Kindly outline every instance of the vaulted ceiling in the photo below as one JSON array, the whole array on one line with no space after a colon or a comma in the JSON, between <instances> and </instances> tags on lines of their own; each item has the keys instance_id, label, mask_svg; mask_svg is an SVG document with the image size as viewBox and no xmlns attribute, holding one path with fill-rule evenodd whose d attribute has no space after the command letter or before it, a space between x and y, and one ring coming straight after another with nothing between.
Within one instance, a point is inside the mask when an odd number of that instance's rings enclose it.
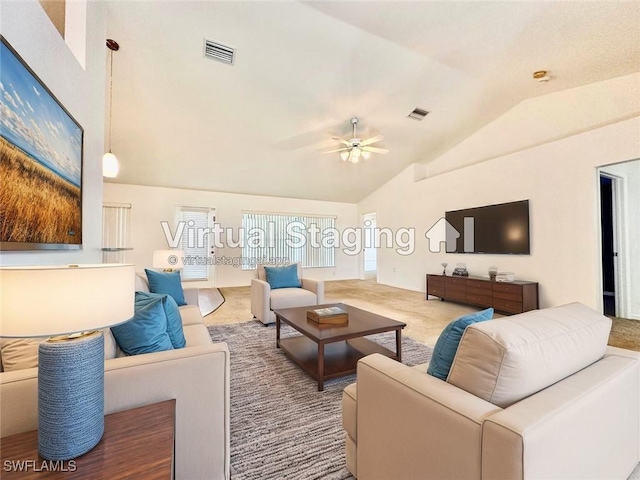
<instances>
[{"instance_id":1,"label":"vaulted ceiling","mask_svg":"<svg viewBox=\"0 0 640 480\"><path fill-rule=\"evenodd\" d=\"M432 161L474 132L525 99L640 71L640 2L379 2L375 1L305 2L259 2L173 1L153 2L109 1L106 34L121 44L113 59L113 121L112 146L121 163L121 174L114 182L349 202L361 200L411 163ZM355 165L340 162L338 155L317 153L336 144L330 136L351 137L350 117L359 116L359 137L383 134L386 139L378 145L391 151ZM236 48L233 67L202 56L204 37ZM547 69L553 79L546 84L532 80L532 72ZM422 122L406 117L416 106L431 112Z\"/></svg>"}]
</instances>

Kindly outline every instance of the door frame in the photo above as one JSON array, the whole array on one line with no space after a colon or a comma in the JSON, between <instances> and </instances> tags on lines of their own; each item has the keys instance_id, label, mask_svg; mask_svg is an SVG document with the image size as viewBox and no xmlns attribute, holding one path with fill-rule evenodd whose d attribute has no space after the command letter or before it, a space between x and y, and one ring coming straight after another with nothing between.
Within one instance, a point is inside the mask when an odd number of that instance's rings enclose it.
<instances>
[{"instance_id":1,"label":"door frame","mask_svg":"<svg viewBox=\"0 0 640 480\"><path fill-rule=\"evenodd\" d=\"M625 254L626 250L625 238L623 230L624 222L622 195L624 178L606 171L606 166L598 168L597 174L598 190L598 221L599 283L599 297L601 305L601 309L604 313L604 304L603 299L604 289L602 261L602 195L600 178L604 177L611 180L612 195L612 219L613 249L615 254L613 265L615 312L615 317L624 317L628 315L627 308L627 294L628 282L625 282L626 258Z\"/></svg>"}]
</instances>

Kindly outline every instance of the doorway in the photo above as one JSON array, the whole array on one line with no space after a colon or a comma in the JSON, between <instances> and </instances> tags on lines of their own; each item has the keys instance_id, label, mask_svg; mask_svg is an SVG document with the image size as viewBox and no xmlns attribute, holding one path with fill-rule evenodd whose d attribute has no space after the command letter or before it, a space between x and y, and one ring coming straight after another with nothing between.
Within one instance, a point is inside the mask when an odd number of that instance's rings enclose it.
<instances>
[{"instance_id":1,"label":"doorway","mask_svg":"<svg viewBox=\"0 0 640 480\"><path fill-rule=\"evenodd\" d=\"M605 315L615 317L617 313L617 309L616 292L617 292L616 277L618 250L617 239L616 205L617 179L612 176L600 173L600 199L601 221L602 270L603 302L603 312Z\"/></svg>"},{"instance_id":2,"label":"doorway","mask_svg":"<svg viewBox=\"0 0 640 480\"><path fill-rule=\"evenodd\" d=\"M377 250L375 246L376 212L366 214L363 216L364 222L364 277L376 279L377 277Z\"/></svg>"}]
</instances>

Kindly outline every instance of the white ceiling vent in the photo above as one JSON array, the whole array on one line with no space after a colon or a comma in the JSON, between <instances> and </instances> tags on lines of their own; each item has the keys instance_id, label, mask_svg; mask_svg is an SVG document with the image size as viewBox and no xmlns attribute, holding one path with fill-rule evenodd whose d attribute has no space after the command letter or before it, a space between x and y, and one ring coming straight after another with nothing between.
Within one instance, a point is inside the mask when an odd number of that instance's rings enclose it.
<instances>
[{"instance_id":1,"label":"white ceiling vent","mask_svg":"<svg viewBox=\"0 0 640 480\"><path fill-rule=\"evenodd\" d=\"M222 44L218 42L204 38L204 56L210 58L214 59L227 64L232 65L234 64L235 56L235 48L227 45Z\"/></svg>"},{"instance_id":2,"label":"white ceiling vent","mask_svg":"<svg viewBox=\"0 0 640 480\"><path fill-rule=\"evenodd\" d=\"M424 119L429 112L423 109L417 108L416 108L407 116L410 118L420 121Z\"/></svg>"}]
</instances>

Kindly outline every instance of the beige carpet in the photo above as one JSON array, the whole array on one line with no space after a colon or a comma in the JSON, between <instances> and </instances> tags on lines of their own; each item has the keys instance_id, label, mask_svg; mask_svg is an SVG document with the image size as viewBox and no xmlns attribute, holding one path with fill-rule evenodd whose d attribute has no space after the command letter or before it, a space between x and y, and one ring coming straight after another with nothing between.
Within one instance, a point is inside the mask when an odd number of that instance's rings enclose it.
<instances>
[{"instance_id":1,"label":"beige carpet","mask_svg":"<svg viewBox=\"0 0 640 480\"><path fill-rule=\"evenodd\" d=\"M434 345L443 328L452 320L464 314L478 310L472 307L449 302L443 302L437 299L426 301L423 293L377 284L374 279L350 280L325 282L325 295L327 303L341 302L378 313L408 324L402 334L428 345ZM250 309L250 287L220 288L225 301L217 310L205 318L206 325L247 322L253 319ZM613 319L613 325L609 341L611 345L640 351L640 322L623 319Z\"/></svg>"}]
</instances>

